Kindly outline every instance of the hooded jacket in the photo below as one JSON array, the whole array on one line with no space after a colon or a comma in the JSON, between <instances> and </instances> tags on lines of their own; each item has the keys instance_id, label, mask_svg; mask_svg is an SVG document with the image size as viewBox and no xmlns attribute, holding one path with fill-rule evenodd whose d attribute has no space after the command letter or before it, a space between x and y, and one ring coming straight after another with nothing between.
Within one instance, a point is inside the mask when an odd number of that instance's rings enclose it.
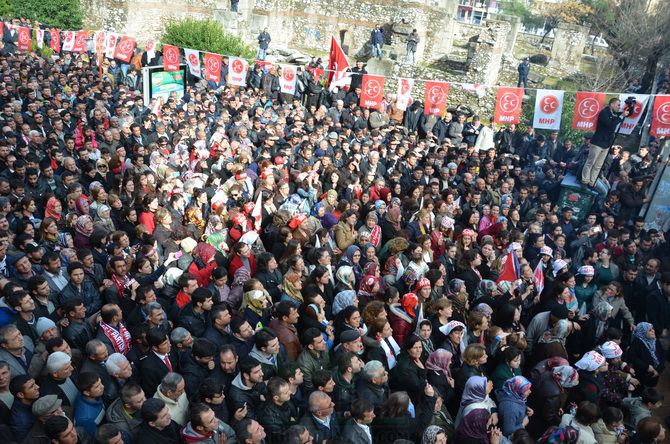
<instances>
[{"instance_id":1,"label":"hooded jacket","mask_svg":"<svg viewBox=\"0 0 670 444\"><path fill-rule=\"evenodd\" d=\"M218 429L214 431L207 435L202 435L195 431L192 427L191 422L188 422L185 427L181 430L180 435L183 442L189 444L199 443L200 444L218 444L220 437L220 433Z\"/></svg>"},{"instance_id":2,"label":"hooded jacket","mask_svg":"<svg viewBox=\"0 0 670 444\"><path fill-rule=\"evenodd\" d=\"M234 412L241 408L246 404L247 410L246 418L258 420L258 410L261 405L261 396L265 390L265 383L257 384L251 388L246 386L242 381L241 371L239 372L233 381L230 388L228 396L228 404L230 412Z\"/></svg>"},{"instance_id":3,"label":"hooded jacket","mask_svg":"<svg viewBox=\"0 0 670 444\"><path fill-rule=\"evenodd\" d=\"M130 434L133 438L137 436L142 420L138 412L134 415L128 415L123 408L123 401L118 397L109 407L106 412L106 418L108 423L113 424L121 431Z\"/></svg>"}]
</instances>

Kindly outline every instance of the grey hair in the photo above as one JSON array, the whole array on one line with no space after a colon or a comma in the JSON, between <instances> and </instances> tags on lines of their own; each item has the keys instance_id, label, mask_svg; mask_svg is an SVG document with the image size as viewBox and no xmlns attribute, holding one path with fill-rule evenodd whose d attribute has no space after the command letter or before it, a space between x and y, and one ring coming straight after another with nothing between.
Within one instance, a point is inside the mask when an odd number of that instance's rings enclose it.
<instances>
[{"instance_id":1,"label":"grey hair","mask_svg":"<svg viewBox=\"0 0 670 444\"><path fill-rule=\"evenodd\" d=\"M14 324L9 324L0 328L0 345L4 344L8 341L5 339L6 335L18 330L18 327Z\"/></svg>"},{"instance_id":2,"label":"grey hair","mask_svg":"<svg viewBox=\"0 0 670 444\"><path fill-rule=\"evenodd\" d=\"M97 339L93 339L89 341L88 341L85 347L85 351L88 356L91 356L95 354L100 346L105 346L105 345L101 340Z\"/></svg>"},{"instance_id":3,"label":"grey hair","mask_svg":"<svg viewBox=\"0 0 670 444\"><path fill-rule=\"evenodd\" d=\"M118 374L121 370L120 366L126 362L128 362L128 360L123 354L119 353L112 353L108 358L105 364L106 371L111 376Z\"/></svg>"},{"instance_id":4,"label":"grey hair","mask_svg":"<svg viewBox=\"0 0 670 444\"><path fill-rule=\"evenodd\" d=\"M178 384L184 379L180 374L173 372L168 372L163 378L160 384L160 389L164 394L168 391L176 392Z\"/></svg>"},{"instance_id":5,"label":"grey hair","mask_svg":"<svg viewBox=\"0 0 670 444\"><path fill-rule=\"evenodd\" d=\"M146 312L149 314L154 311L157 310L163 311L163 308L161 304L157 302L154 301L147 304L146 305Z\"/></svg>"},{"instance_id":6,"label":"grey hair","mask_svg":"<svg viewBox=\"0 0 670 444\"><path fill-rule=\"evenodd\" d=\"M330 399L329 395L324 392L316 390L310 394L308 403L309 405L309 410L312 414L319 410L319 402L326 399L326 398Z\"/></svg>"},{"instance_id":7,"label":"grey hair","mask_svg":"<svg viewBox=\"0 0 670 444\"><path fill-rule=\"evenodd\" d=\"M373 360L366 363L362 371L362 374L365 380L370 381L379 375L379 371L384 370L383 364L377 360Z\"/></svg>"},{"instance_id":8,"label":"grey hair","mask_svg":"<svg viewBox=\"0 0 670 444\"><path fill-rule=\"evenodd\" d=\"M184 341L190 334L190 332L184 328L182 327L178 327L174 329L170 335L170 338L173 343L180 343Z\"/></svg>"}]
</instances>

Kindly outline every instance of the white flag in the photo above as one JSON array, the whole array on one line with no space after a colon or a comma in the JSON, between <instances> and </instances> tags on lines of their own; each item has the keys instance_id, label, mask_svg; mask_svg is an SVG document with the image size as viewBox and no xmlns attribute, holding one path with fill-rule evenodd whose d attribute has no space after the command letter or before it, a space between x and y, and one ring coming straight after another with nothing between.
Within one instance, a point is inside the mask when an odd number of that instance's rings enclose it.
<instances>
[{"instance_id":1,"label":"white flag","mask_svg":"<svg viewBox=\"0 0 670 444\"><path fill-rule=\"evenodd\" d=\"M72 51L74 47L76 34L74 31L65 31L63 34L63 39L62 50L65 51Z\"/></svg>"},{"instance_id":2,"label":"white flag","mask_svg":"<svg viewBox=\"0 0 670 444\"><path fill-rule=\"evenodd\" d=\"M185 58L188 65L190 73L195 76L200 78L202 77L201 70L200 51L196 50L184 48Z\"/></svg>"},{"instance_id":3,"label":"white flag","mask_svg":"<svg viewBox=\"0 0 670 444\"><path fill-rule=\"evenodd\" d=\"M412 100L411 97L411 91L414 84L414 79L400 78L398 84L398 88L396 104L398 109L404 111L406 110Z\"/></svg>"},{"instance_id":4,"label":"white flag","mask_svg":"<svg viewBox=\"0 0 670 444\"><path fill-rule=\"evenodd\" d=\"M558 130L560 127L564 96L564 91L556 90L546 90L542 89L537 91L534 114L533 127L537 129L543 129Z\"/></svg>"},{"instance_id":5,"label":"white flag","mask_svg":"<svg viewBox=\"0 0 670 444\"><path fill-rule=\"evenodd\" d=\"M241 86L246 86L246 81L248 70L248 64L246 60L236 57L229 57L228 84L232 85Z\"/></svg>"},{"instance_id":6,"label":"white flag","mask_svg":"<svg viewBox=\"0 0 670 444\"><path fill-rule=\"evenodd\" d=\"M116 46L118 40L119 34L117 33L108 32L106 36L105 45L105 50L104 48L106 58L113 59Z\"/></svg>"},{"instance_id":7,"label":"white flag","mask_svg":"<svg viewBox=\"0 0 670 444\"><path fill-rule=\"evenodd\" d=\"M43 49L44 39L44 30L37 27L36 32L37 47L41 49L42 47Z\"/></svg>"},{"instance_id":8,"label":"white flag","mask_svg":"<svg viewBox=\"0 0 670 444\"><path fill-rule=\"evenodd\" d=\"M282 74L279 79L281 91L283 93L294 95L296 91L297 71L297 67L293 65L281 65L282 70Z\"/></svg>"},{"instance_id":9,"label":"white flag","mask_svg":"<svg viewBox=\"0 0 670 444\"><path fill-rule=\"evenodd\" d=\"M623 111L625 106L625 100L629 97L633 97L637 100L633 111L629 116L625 118L620 127L619 133L625 135L630 135L635 127L638 123L649 101L649 95L639 94L633 94L621 93L620 96L621 105L620 110Z\"/></svg>"}]
</instances>

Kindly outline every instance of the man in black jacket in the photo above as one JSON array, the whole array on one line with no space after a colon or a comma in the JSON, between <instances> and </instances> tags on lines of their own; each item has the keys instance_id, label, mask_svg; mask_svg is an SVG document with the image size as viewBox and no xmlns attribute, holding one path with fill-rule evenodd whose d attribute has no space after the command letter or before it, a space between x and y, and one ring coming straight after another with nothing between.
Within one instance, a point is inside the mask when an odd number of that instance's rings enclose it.
<instances>
[{"instance_id":1,"label":"man in black jacket","mask_svg":"<svg viewBox=\"0 0 670 444\"><path fill-rule=\"evenodd\" d=\"M230 412L235 412L241 408L246 408L246 413L245 417L251 419L257 419L259 410L261 406L261 396L265 391L265 385L263 382L263 372L260 363L253 358L247 357L240 362L240 371L233 381L229 391L228 399Z\"/></svg>"},{"instance_id":2,"label":"man in black jacket","mask_svg":"<svg viewBox=\"0 0 670 444\"><path fill-rule=\"evenodd\" d=\"M151 398L146 400L142 406L141 413L144 422L140 428L136 441L145 444L177 444L181 442L179 432L179 426L171 419L169 411L164 401L156 398Z\"/></svg>"},{"instance_id":3,"label":"man in black jacket","mask_svg":"<svg viewBox=\"0 0 670 444\"><path fill-rule=\"evenodd\" d=\"M388 398L389 394L388 379L388 373L380 361L373 360L366 363L362 372L362 378L358 381L356 389L359 399L364 399L372 403L375 409L379 409Z\"/></svg>"},{"instance_id":4,"label":"man in black jacket","mask_svg":"<svg viewBox=\"0 0 670 444\"><path fill-rule=\"evenodd\" d=\"M267 382L268 399L260 410L259 417L259 421L267 433L266 442L268 444L279 443L284 442L284 436L286 429L297 422L297 411L294 406L290 401L291 397L289 385L285 380L279 377L273 377Z\"/></svg>"},{"instance_id":5,"label":"man in black jacket","mask_svg":"<svg viewBox=\"0 0 670 444\"><path fill-rule=\"evenodd\" d=\"M185 381L185 391L191 400L197 394L199 385L204 379L208 378L215 367L215 357L217 353L217 348L215 344L204 338L199 338L194 341L191 351L184 355L180 366L182 375Z\"/></svg>"},{"instance_id":6,"label":"man in black jacket","mask_svg":"<svg viewBox=\"0 0 670 444\"><path fill-rule=\"evenodd\" d=\"M589 155L582 171L581 182L587 186L594 187L599 174L610 148L614 141L617 126L631 113L627 107L623 112L619 112L620 100L616 98L612 98L609 102L609 105L601 110L598 116L597 128L589 146Z\"/></svg>"}]
</instances>

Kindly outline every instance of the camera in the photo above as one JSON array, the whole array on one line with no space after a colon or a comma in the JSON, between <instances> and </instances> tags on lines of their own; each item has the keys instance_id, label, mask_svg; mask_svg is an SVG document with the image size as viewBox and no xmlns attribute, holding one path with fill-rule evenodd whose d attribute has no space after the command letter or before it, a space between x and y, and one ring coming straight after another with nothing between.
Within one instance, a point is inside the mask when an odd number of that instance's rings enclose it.
<instances>
[{"instance_id":1,"label":"camera","mask_svg":"<svg viewBox=\"0 0 670 444\"><path fill-rule=\"evenodd\" d=\"M628 110L629 114L633 114L632 113L637 102L636 98L632 96L629 96L624 102L625 106L624 107L624 111Z\"/></svg>"}]
</instances>

